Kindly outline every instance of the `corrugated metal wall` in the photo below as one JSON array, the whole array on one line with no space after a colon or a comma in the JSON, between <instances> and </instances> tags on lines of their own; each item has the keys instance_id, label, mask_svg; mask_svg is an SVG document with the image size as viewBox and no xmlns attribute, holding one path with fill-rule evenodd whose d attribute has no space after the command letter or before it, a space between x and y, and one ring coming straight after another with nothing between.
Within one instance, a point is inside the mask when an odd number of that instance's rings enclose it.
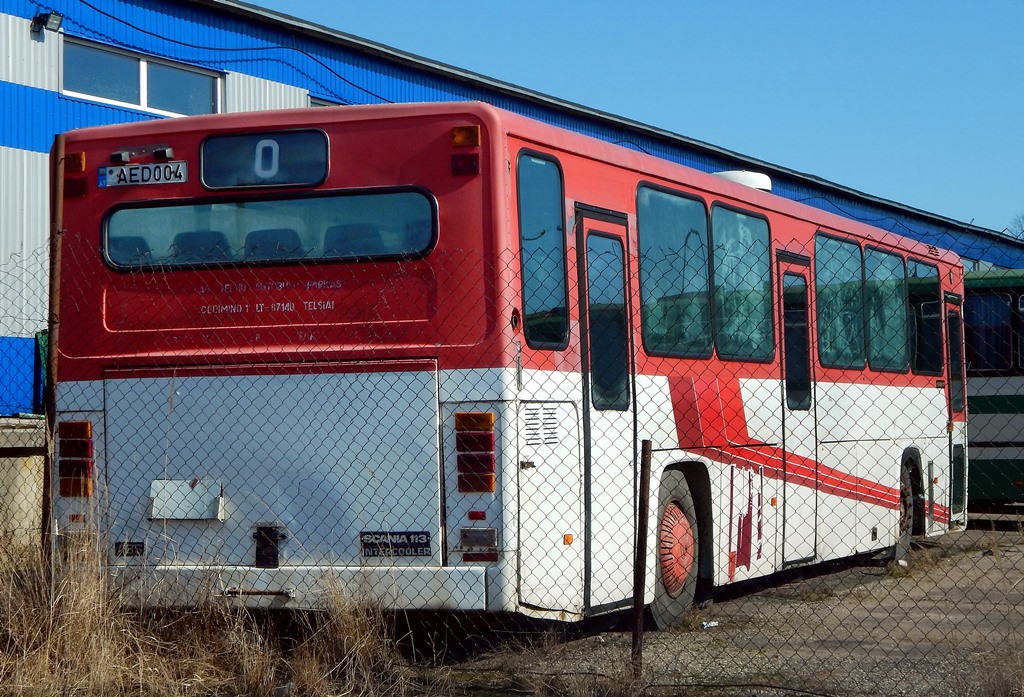
<instances>
[{"instance_id":1,"label":"corrugated metal wall","mask_svg":"<svg viewBox=\"0 0 1024 697\"><path fill-rule=\"evenodd\" d=\"M8 15L0 14L0 81L13 83L45 90L56 90L58 86L59 64L59 42L56 37L34 34L27 30L24 20Z\"/></svg>"},{"instance_id":2,"label":"corrugated metal wall","mask_svg":"<svg viewBox=\"0 0 1024 697\"><path fill-rule=\"evenodd\" d=\"M223 87L223 111L231 113L245 111L309 107L309 93L304 89L238 73L230 73L225 76Z\"/></svg>"},{"instance_id":3,"label":"corrugated metal wall","mask_svg":"<svg viewBox=\"0 0 1024 697\"><path fill-rule=\"evenodd\" d=\"M46 290L48 270L47 238L48 222L48 155L22 150L0 147L0 226L0 336L30 336L45 328L47 317L47 299Z\"/></svg>"}]
</instances>

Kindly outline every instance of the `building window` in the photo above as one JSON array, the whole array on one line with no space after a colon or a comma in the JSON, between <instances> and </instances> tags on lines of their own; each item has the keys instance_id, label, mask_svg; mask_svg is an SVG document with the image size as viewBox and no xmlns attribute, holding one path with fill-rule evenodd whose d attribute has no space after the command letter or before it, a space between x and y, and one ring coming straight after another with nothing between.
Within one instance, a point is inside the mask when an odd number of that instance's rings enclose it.
<instances>
[{"instance_id":1,"label":"building window","mask_svg":"<svg viewBox=\"0 0 1024 697\"><path fill-rule=\"evenodd\" d=\"M172 116L216 113L219 109L219 77L215 74L92 45L65 40L63 58L63 91L67 94L110 103L135 107Z\"/></svg>"}]
</instances>

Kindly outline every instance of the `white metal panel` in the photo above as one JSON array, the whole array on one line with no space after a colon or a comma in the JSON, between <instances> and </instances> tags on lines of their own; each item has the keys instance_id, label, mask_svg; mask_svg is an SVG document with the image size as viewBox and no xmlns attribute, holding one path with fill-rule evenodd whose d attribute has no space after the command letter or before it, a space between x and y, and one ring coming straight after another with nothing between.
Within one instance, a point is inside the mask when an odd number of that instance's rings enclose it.
<instances>
[{"instance_id":1,"label":"white metal panel","mask_svg":"<svg viewBox=\"0 0 1024 697\"><path fill-rule=\"evenodd\" d=\"M436 610L508 610L513 608L491 607L486 591L487 571L485 567L382 567L346 566L286 567L267 569L244 566L226 567L176 565L151 568L141 572L138 567L121 567L114 572L126 593L126 598L146 606L170 606L195 607L197 599L213 594L230 597L231 589L267 589L269 593L247 595L237 601L251 607L301 609L323 608L332 592L342 591L346 598L394 609L418 608Z\"/></svg>"},{"instance_id":2,"label":"white metal panel","mask_svg":"<svg viewBox=\"0 0 1024 697\"><path fill-rule=\"evenodd\" d=\"M10 148L0 147L0 227L0 294L0 304L4 309L0 314L0 336L30 336L46 327L47 318L48 256L48 155Z\"/></svg>"},{"instance_id":3,"label":"white metal panel","mask_svg":"<svg viewBox=\"0 0 1024 697\"><path fill-rule=\"evenodd\" d=\"M230 71L224 77L224 96L223 111L228 113L276 109L309 107L309 97L306 89Z\"/></svg>"},{"instance_id":4,"label":"white metal panel","mask_svg":"<svg viewBox=\"0 0 1024 697\"><path fill-rule=\"evenodd\" d=\"M859 441L889 438L929 438L946 432L947 415L944 391L940 388L923 388L876 385L831 383L819 382L816 387L819 442L855 440ZM895 410L892 405L901 405Z\"/></svg>"},{"instance_id":5,"label":"white metal panel","mask_svg":"<svg viewBox=\"0 0 1024 697\"><path fill-rule=\"evenodd\" d=\"M519 414L519 482L520 532L519 577L521 602L534 607L576 613L584 611L584 531L583 527L584 497L578 414L574 403L521 403Z\"/></svg>"},{"instance_id":6,"label":"white metal panel","mask_svg":"<svg viewBox=\"0 0 1024 697\"><path fill-rule=\"evenodd\" d=\"M489 402L494 400L496 395L507 395L516 392L516 376L515 371L503 368L488 369L452 370L439 372L440 391L439 395L441 403ZM553 381L562 379L556 374L546 373Z\"/></svg>"},{"instance_id":7,"label":"white metal panel","mask_svg":"<svg viewBox=\"0 0 1024 697\"><path fill-rule=\"evenodd\" d=\"M639 440L650 439L654 449L679 448L678 428L675 420L668 378L664 376L635 375L636 398L638 406Z\"/></svg>"},{"instance_id":8,"label":"white metal panel","mask_svg":"<svg viewBox=\"0 0 1024 697\"><path fill-rule=\"evenodd\" d=\"M103 384L99 381L72 381L67 382L58 382L56 386L57 396L57 402L62 413L100 411L103 407Z\"/></svg>"},{"instance_id":9,"label":"white metal panel","mask_svg":"<svg viewBox=\"0 0 1024 697\"><path fill-rule=\"evenodd\" d=\"M0 14L0 80L31 87L54 91L59 90L59 55L60 35L45 30L38 33L31 33L31 21L10 15Z\"/></svg>"},{"instance_id":10,"label":"white metal panel","mask_svg":"<svg viewBox=\"0 0 1024 697\"><path fill-rule=\"evenodd\" d=\"M144 542L147 563L253 565L254 529L260 525L277 524L287 531L280 564L325 565L435 565L440 563L440 477L436 372L423 369L397 372L108 379L105 384L107 457L103 465L109 492L112 541ZM162 480L223 482L224 513L219 521L149 520L153 481ZM432 554L403 557L361 554L361 532L424 531L431 535Z\"/></svg>"}]
</instances>

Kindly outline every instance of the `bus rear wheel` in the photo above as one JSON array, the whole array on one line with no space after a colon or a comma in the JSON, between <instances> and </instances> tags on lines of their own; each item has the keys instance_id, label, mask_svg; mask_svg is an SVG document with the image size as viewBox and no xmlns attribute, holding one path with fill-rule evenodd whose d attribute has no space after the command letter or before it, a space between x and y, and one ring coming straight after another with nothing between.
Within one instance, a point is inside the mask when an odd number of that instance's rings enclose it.
<instances>
[{"instance_id":1,"label":"bus rear wheel","mask_svg":"<svg viewBox=\"0 0 1024 697\"><path fill-rule=\"evenodd\" d=\"M698 568L698 529L694 502L682 472L666 472L662 480L657 530L655 598L650 608L655 622L659 628L678 626L693 605L697 586Z\"/></svg>"},{"instance_id":2,"label":"bus rear wheel","mask_svg":"<svg viewBox=\"0 0 1024 697\"><path fill-rule=\"evenodd\" d=\"M907 557L910 551L914 527L914 501L912 477L909 467L904 464L901 468L900 489L900 512L895 546L893 552L893 561L899 561Z\"/></svg>"}]
</instances>

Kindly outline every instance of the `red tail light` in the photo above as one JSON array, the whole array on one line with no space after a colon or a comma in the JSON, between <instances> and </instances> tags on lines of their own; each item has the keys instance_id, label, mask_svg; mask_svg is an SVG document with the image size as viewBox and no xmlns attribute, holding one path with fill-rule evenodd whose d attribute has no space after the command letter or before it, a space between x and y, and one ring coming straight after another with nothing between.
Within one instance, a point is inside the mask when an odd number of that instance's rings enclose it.
<instances>
[{"instance_id":1,"label":"red tail light","mask_svg":"<svg viewBox=\"0 0 1024 697\"><path fill-rule=\"evenodd\" d=\"M460 412L455 414L456 448L457 457L458 491L462 493L489 493L495 491L495 415L490 412Z\"/></svg>"},{"instance_id":2,"label":"red tail light","mask_svg":"<svg viewBox=\"0 0 1024 697\"><path fill-rule=\"evenodd\" d=\"M61 497L90 497L93 493L94 446L92 436L92 426L90 421L65 421L57 424L58 452L57 464L58 492Z\"/></svg>"}]
</instances>

